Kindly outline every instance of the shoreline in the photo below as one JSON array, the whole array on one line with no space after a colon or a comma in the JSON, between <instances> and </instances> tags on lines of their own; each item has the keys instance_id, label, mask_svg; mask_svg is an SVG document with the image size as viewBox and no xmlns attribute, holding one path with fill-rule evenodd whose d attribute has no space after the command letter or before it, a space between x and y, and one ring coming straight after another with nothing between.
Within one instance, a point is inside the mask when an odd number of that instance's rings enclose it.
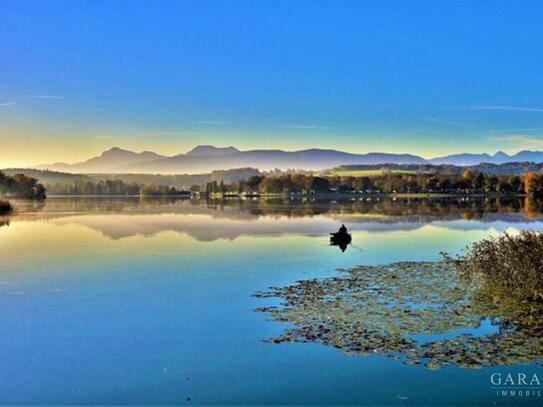
<instances>
[{"instance_id":1,"label":"shoreline","mask_svg":"<svg viewBox=\"0 0 543 407\"><path fill-rule=\"evenodd\" d=\"M376 198L380 199L399 198L519 198L530 197L530 195L525 193L472 193L474 194L466 193L341 193L334 192L330 193L313 193L309 194L297 193L286 194L282 193L276 194L257 194L253 195L227 194L215 194L208 196L195 194L191 195L182 194L176 195L71 195L48 195L46 199L73 198L126 198L159 199L169 198L182 199L197 199L201 200L206 199L233 199L237 198L243 200L250 199L289 198L296 198L300 199L309 198L325 199L352 198ZM10 199L21 200L32 200L34 199L15 198L11 197ZM0 199L8 199L1 196Z\"/></svg>"},{"instance_id":2,"label":"shoreline","mask_svg":"<svg viewBox=\"0 0 543 407\"><path fill-rule=\"evenodd\" d=\"M314 198L325 199L348 198L377 198L381 199L396 198L514 198L529 197L529 194L523 193L434 193L343 193L332 192L328 193L293 193L287 194L283 193L273 194L258 194L245 196L238 194L216 194L206 197L211 199L230 198L250 199L269 198ZM207 198L204 196L198 199Z\"/></svg>"}]
</instances>

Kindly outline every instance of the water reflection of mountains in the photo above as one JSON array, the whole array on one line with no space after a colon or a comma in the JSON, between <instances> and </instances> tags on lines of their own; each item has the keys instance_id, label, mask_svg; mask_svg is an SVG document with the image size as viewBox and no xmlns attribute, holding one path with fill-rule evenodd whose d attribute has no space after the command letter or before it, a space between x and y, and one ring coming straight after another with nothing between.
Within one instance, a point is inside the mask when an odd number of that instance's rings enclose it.
<instances>
[{"instance_id":1,"label":"water reflection of mountains","mask_svg":"<svg viewBox=\"0 0 543 407\"><path fill-rule=\"evenodd\" d=\"M28 220L56 219L56 223L78 223L100 231L109 237L118 238L139 234L148 235L169 230L187 233L199 240L212 240L220 238L235 238L241 235L263 235L287 233L296 233L308 235L325 235L342 223L347 223L352 230L414 230L430 223L452 229L485 229L490 227L505 229L512 224L530 224L543 218L543 203L522 198L514 199L485 198L479 199L408 199L320 201L314 200L234 200L214 201L167 199L113 198L52 198L43 203L15 202L17 214L7 219L13 222Z\"/></svg>"}]
</instances>

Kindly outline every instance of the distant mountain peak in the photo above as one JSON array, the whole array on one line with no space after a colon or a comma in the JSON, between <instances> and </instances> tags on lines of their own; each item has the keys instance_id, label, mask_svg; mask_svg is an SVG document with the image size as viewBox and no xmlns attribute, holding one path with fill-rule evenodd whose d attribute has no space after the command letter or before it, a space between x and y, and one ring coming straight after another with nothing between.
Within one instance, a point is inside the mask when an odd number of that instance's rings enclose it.
<instances>
[{"instance_id":1,"label":"distant mountain peak","mask_svg":"<svg viewBox=\"0 0 543 407\"><path fill-rule=\"evenodd\" d=\"M101 155L102 157L112 155L119 155L121 154L126 155L131 154L129 155L134 155L137 153L118 147L113 147L108 150L104 151Z\"/></svg>"},{"instance_id":2,"label":"distant mountain peak","mask_svg":"<svg viewBox=\"0 0 543 407\"><path fill-rule=\"evenodd\" d=\"M113 158L121 157L129 159L133 158L136 159L143 158L141 159L164 158L157 153L150 151L144 151L140 153L137 153L130 150L125 149L118 147L113 147L108 150L104 151L99 157L106 158L110 158L115 159Z\"/></svg>"},{"instance_id":3,"label":"distant mountain peak","mask_svg":"<svg viewBox=\"0 0 543 407\"><path fill-rule=\"evenodd\" d=\"M221 156L230 154L239 153L240 151L236 148L232 146L228 147L216 147L212 145L198 145L191 150L186 153L186 155L191 156Z\"/></svg>"}]
</instances>

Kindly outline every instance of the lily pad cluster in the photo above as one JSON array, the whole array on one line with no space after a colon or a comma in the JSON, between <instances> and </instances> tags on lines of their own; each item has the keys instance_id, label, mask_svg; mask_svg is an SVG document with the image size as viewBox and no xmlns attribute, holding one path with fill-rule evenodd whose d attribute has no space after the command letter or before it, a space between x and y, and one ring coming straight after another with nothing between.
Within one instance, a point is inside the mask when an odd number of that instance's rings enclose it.
<instances>
[{"instance_id":1,"label":"lily pad cluster","mask_svg":"<svg viewBox=\"0 0 543 407\"><path fill-rule=\"evenodd\" d=\"M286 287L276 287L264 292L256 292L255 297L277 297L283 300L280 307L262 307L255 310L267 314L272 320L293 325L280 336L266 340L271 343L298 342L312 342L334 347L348 355L380 355L401 360L408 364L423 364L429 368L436 369L446 365L455 365L468 368L538 362L543 359L543 304L527 300L521 296L512 296L501 287L491 285L481 280L467 279L448 262L401 262L378 266L363 266L341 271L341 275L328 278L303 280ZM490 324L492 329L480 329L483 323Z\"/></svg>"}]
</instances>

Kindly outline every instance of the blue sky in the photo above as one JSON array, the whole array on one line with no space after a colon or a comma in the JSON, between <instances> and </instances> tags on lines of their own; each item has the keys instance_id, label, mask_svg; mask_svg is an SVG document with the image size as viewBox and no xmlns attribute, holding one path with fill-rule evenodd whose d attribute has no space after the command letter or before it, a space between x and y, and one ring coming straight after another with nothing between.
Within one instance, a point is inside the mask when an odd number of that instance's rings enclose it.
<instances>
[{"instance_id":1,"label":"blue sky","mask_svg":"<svg viewBox=\"0 0 543 407\"><path fill-rule=\"evenodd\" d=\"M112 146L172 154L183 152L197 144L234 145L242 149L257 148L298 149L308 147L334 148L360 152L376 151L409 152L428 157L457 152L512 152L524 149L543 149L543 23L543 2L390 2L189 2L50 2L0 1L0 143L0 166L59 161L77 161Z\"/></svg>"}]
</instances>

